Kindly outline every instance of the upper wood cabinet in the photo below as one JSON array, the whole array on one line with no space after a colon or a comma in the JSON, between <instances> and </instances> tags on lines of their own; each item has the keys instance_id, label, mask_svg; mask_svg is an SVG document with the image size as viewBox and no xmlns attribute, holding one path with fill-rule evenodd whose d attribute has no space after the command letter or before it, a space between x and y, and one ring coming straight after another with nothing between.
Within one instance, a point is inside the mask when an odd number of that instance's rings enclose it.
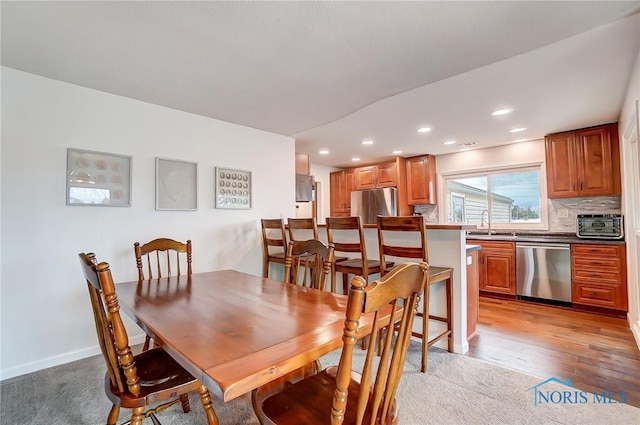
<instances>
[{"instance_id":1,"label":"upper wood cabinet","mask_svg":"<svg viewBox=\"0 0 640 425\"><path fill-rule=\"evenodd\" d=\"M545 145L548 198L554 198L596 196L612 196L621 194L620 164L619 145L617 123L554 134L545 137Z\"/></svg>"},{"instance_id":2,"label":"upper wood cabinet","mask_svg":"<svg viewBox=\"0 0 640 425\"><path fill-rule=\"evenodd\" d=\"M392 162L384 163L369 166L361 167L355 169L355 189L358 190L388 187L396 187L398 184L398 174L396 161Z\"/></svg>"},{"instance_id":3,"label":"upper wood cabinet","mask_svg":"<svg viewBox=\"0 0 640 425\"><path fill-rule=\"evenodd\" d=\"M350 215L350 197L351 193L355 188L355 170L349 169L330 173L330 215L336 217Z\"/></svg>"},{"instance_id":4,"label":"upper wood cabinet","mask_svg":"<svg viewBox=\"0 0 640 425\"><path fill-rule=\"evenodd\" d=\"M413 214L407 200L407 179L405 158L397 156L395 160L369 166L342 170L330 173L330 216L350 216L350 205L351 192L355 190L364 190L374 188L397 187L397 212L400 216Z\"/></svg>"},{"instance_id":5,"label":"upper wood cabinet","mask_svg":"<svg viewBox=\"0 0 640 425\"><path fill-rule=\"evenodd\" d=\"M407 196L409 205L424 205L437 203L436 174L435 157L432 155L425 155L406 159L407 177Z\"/></svg>"}]
</instances>

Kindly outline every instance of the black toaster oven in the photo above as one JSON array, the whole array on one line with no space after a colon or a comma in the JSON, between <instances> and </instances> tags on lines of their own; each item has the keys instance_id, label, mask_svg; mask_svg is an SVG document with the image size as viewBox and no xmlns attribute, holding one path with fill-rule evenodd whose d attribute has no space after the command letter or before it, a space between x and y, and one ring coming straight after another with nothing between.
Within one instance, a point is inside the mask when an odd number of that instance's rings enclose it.
<instances>
[{"instance_id":1,"label":"black toaster oven","mask_svg":"<svg viewBox=\"0 0 640 425\"><path fill-rule=\"evenodd\" d=\"M577 214L577 227L576 234L579 238L592 239L608 239L619 240L624 238L623 221L623 216L619 214Z\"/></svg>"}]
</instances>

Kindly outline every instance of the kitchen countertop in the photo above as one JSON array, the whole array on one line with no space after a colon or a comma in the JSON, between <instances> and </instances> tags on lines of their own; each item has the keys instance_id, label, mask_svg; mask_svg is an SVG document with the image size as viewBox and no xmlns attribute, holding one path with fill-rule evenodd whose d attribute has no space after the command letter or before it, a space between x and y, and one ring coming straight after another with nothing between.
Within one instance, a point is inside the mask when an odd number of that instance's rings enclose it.
<instances>
[{"instance_id":1,"label":"kitchen countertop","mask_svg":"<svg viewBox=\"0 0 640 425\"><path fill-rule=\"evenodd\" d=\"M469 253L474 251L478 251L482 249L482 246L480 245L470 244L466 244L466 253Z\"/></svg>"},{"instance_id":2,"label":"kitchen countertop","mask_svg":"<svg viewBox=\"0 0 640 425\"><path fill-rule=\"evenodd\" d=\"M592 239L584 239L578 238L575 234L567 233L551 233L547 234L531 233L520 233L516 232L516 234L510 233L499 233L488 235L486 233L478 233L472 232L467 234L467 240L507 241L520 242L555 243L588 244L611 244L616 245L625 244L624 240Z\"/></svg>"},{"instance_id":3,"label":"kitchen countertop","mask_svg":"<svg viewBox=\"0 0 640 425\"><path fill-rule=\"evenodd\" d=\"M464 230L468 231L473 230L477 230L477 225L473 224L428 224L424 225L426 230ZM363 227L366 228L371 228L376 229L378 225L374 224L364 224Z\"/></svg>"}]
</instances>

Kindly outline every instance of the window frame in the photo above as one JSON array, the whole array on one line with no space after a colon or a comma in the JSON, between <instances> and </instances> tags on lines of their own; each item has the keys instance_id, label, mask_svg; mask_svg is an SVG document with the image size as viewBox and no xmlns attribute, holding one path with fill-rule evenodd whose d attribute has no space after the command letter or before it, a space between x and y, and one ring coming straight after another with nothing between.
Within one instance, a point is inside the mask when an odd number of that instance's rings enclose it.
<instances>
[{"instance_id":1,"label":"window frame","mask_svg":"<svg viewBox=\"0 0 640 425\"><path fill-rule=\"evenodd\" d=\"M457 223L465 224L466 214L465 210L466 204L466 196L463 194L455 192L451 192L450 204L453 221L450 223L455 224L459 224ZM455 220L456 214L455 208L456 204L455 203L455 199L462 200L462 220L463 221L459 222Z\"/></svg>"},{"instance_id":2,"label":"window frame","mask_svg":"<svg viewBox=\"0 0 640 425\"><path fill-rule=\"evenodd\" d=\"M514 172L540 171L540 223L515 222L505 223L491 223L491 230L549 230L548 213L548 205L545 163L542 161L515 165L495 167L487 167L470 170L439 173L440 191L439 195L441 199L448 200L447 193L447 180L451 179L484 176ZM438 209L441 224L458 224L448 222L448 208L452 200L447 201L439 204ZM486 227L482 228L478 227L478 230L486 229ZM452 190L452 194L457 193Z\"/></svg>"}]
</instances>

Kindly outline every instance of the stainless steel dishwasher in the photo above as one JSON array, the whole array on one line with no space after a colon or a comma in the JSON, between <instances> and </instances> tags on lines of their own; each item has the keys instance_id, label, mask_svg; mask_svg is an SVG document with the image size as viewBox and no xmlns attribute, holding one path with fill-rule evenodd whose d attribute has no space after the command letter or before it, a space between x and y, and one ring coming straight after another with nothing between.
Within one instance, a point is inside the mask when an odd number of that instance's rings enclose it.
<instances>
[{"instance_id":1,"label":"stainless steel dishwasher","mask_svg":"<svg viewBox=\"0 0 640 425\"><path fill-rule=\"evenodd\" d=\"M545 243L517 242L516 247L516 293L519 298L532 298L553 301L566 304L571 302L571 278L570 245L559 243Z\"/></svg>"}]
</instances>

